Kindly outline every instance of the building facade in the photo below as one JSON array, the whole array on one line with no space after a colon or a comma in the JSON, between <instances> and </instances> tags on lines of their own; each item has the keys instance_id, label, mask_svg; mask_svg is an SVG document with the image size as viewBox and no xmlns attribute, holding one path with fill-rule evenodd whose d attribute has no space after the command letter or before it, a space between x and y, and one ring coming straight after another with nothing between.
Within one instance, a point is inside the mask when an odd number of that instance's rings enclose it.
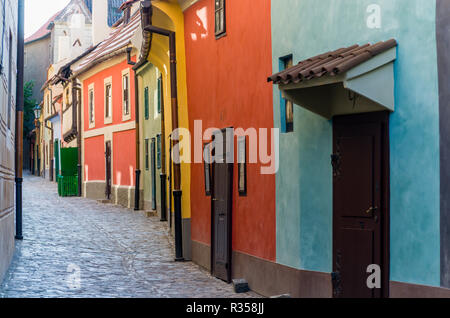
<instances>
[{"instance_id":1,"label":"building facade","mask_svg":"<svg viewBox=\"0 0 450 318\"><path fill-rule=\"evenodd\" d=\"M222 1L200 0L184 11L189 113L189 127L193 137L193 146L191 172L192 250L193 260L211 271L213 275L226 281L236 278L246 278L253 290L268 295L280 294L271 289L275 266L276 253L275 192L275 175L260 172L268 165L259 159L249 163L255 152L249 152L256 143L269 141L268 156L271 152L270 145L275 136L271 130L273 123L272 88L264 80L266 73L272 71L271 56L270 1L258 1L258 6L252 1ZM228 164L221 163L223 158L216 157L222 150L220 144L214 147L217 164L208 164L205 157L199 162L195 159L212 140L211 132L220 130L222 135L230 126L237 134L223 137L231 142L225 152L231 152L233 158L244 158L241 164L236 160Z\"/></svg>"},{"instance_id":2,"label":"building facade","mask_svg":"<svg viewBox=\"0 0 450 318\"><path fill-rule=\"evenodd\" d=\"M157 67L149 63L138 71L138 78L139 103L141 106L140 119L140 155L142 183L142 189L141 208L146 211L156 211L161 218L164 218L162 211L161 185L161 177L163 170L163 153L164 149L163 144L162 124L163 116L163 85L162 74ZM167 201L164 206L167 207Z\"/></svg>"},{"instance_id":3,"label":"building facade","mask_svg":"<svg viewBox=\"0 0 450 318\"><path fill-rule=\"evenodd\" d=\"M2 39L0 61L0 173L0 192L1 196L0 205L0 280L1 282L4 275L10 264L14 251L14 245L15 225L14 218L15 196L15 136L17 65L18 20L18 1L2 0L0 3L1 13L0 17L3 22L0 26L0 34Z\"/></svg>"},{"instance_id":4,"label":"building facade","mask_svg":"<svg viewBox=\"0 0 450 318\"><path fill-rule=\"evenodd\" d=\"M449 40L447 32L449 7L445 1L303 1L272 1L273 73L282 72L269 77L274 83L274 125L283 131L280 138L280 169L276 176L276 262L293 269L290 292L301 296L342 297L404 297L449 296L449 248L448 175L447 110L448 58L444 50ZM372 289L365 285L370 273L380 273L381 288ZM286 130L287 122L292 129Z\"/></svg>"},{"instance_id":5,"label":"building facade","mask_svg":"<svg viewBox=\"0 0 450 318\"><path fill-rule=\"evenodd\" d=\"M153 195L153 177L151 171L147 172L145 167L146 141L147 136L156 136L155 147L156 174L158 174L158 157L161 161L161 174L156 177L156 206L160 201L161 207L159 213L162 220L168 220L170 233L174 234L177 242L177 259L192 260L191 227L191 166L189 160L174 161L171 152L176 147L185 151L190 158L189 146L185 143L190 139L184 139L184 144L175 138L173 133L176 128L189 130L189 117L187 93L185 23L183 11L193 4L191 1L167 2L163 1L157 2L141 1L141 9L148 15L143 17L141 49L138 63L134 68L142 79L142 87L139 85L139 95L144 102L139 108L141 115L139 134L140 154L139 166L144 178L144 182L140 182L140 188L144 195L144 202L146 193ZM161 92L160 96L153 94L153 108L157 112L160 104L160 115L156 115L153 119L145 120L145 88L153 85L149 77L149 72L159 76L157 83L157 91ZM149 139L150 164L152 156L152 140ZM151 25L156 28L157 32L153 32L145 29ZM160 144L158 146L158 134L160 130ZM178 204L180 215L176 217ZM177 231L178 221L180 231ZM158 188L161 192L158 196Z\"/></svg>"},{"instance_id":6,"label":"building facade","mask_svg":"<svg viewBox=\"0 0 450 318\"><path fill-rule=\"evenodd\" d=\"M89 198L109 200L114 203L132 207L134 203L134 193L136 162L136 114L134 88L135 84L132 67L128 62L127 48L131 48L130 58L136 60L137 49L133 47L132 40L140 29L140 13L138 4L124 7L124 10L129 10L129 20L122 20L114 31L91 52L80 60L78 67L73 69L71 80L76 79L81 83L82 94L81 98L82 104L82 157L83 193Z\"/></svg>"}]
</instances>

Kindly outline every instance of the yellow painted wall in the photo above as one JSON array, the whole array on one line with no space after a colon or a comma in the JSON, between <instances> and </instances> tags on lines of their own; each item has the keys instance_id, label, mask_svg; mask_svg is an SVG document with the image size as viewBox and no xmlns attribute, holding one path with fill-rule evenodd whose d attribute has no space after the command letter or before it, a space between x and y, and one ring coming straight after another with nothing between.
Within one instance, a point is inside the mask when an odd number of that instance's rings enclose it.
<instances>
[{"instance_id":1,"label":"yellow painted wall","mask_svg":"<svg viewBox=\"0 0 450 318\"><path fill-rule=\"evenodd\" d=\"M158 1L153 1L153 14L152 25L171 30L176 32L177 66L178 101L179 117L179 127L189 129L187 97L186 72L186 61L184 33L184 16L180 7L177 3ZM166 144L166 155L167 167L169 167L169 135L172 131L170 76L169 41L167 37L154 34L153 37L151 50L148 59L148 61L157 67L163 73L164 107L165 112ZM182 212L182 218L191 218L190 201L190 164L182 162L181 167Z\"/></svg>"}]
</instances>

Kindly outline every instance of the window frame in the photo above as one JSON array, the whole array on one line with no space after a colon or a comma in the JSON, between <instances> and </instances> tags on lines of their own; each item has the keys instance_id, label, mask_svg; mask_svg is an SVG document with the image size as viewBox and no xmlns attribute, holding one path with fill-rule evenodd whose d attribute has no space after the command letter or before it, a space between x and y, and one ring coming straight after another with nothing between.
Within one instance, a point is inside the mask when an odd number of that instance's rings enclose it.
<instances>
[{"instance_id":1,"label":"window frame","mask_svg":"<svg viewBox=\"0 0 450 318\"><path fill-rule=\"evenodd\" d=\"M13 35L11 30L9 30L8 35L8 71L7 86L8 84L7 92L7 96L8 100L7 105L8 109L7 110L7 129L10 130L12 129L13 99L14 94L12 86L13 80L13 58L14 60L13 53Z\"/></svg>"},{"instance_id":2,"label":"window frame","mask_svg":"<svg viewBox=\"0 0 450 318\"><path fill-rule=\"evenodd\" d=\"M161 139L161 134L158 134L156 137L156 167L159 171L162 167L162 157L161 150L162 146Z\"/></svg>"},{"instance_id":3,"label":"window frame","mask_svg":"<svg viewBox=\"0 0 450 318\"><path fill-rule=\"evenodd\" d=\"M144 159L145 165L145 170L148 171L149 171L150 165L149 161L150 157L149 152L149 138L146 138L144 142L144 153L145 161Z\"/></svg>"},{"instance_id":4,"label":"window frame","mask_svg":"<svg viewBox=\"0 0 450 318\"><path fill-rule=\"evenodd\" d=\"M131 119L131 83L130 70L126 69L122 71L121 81L122 93L121 92L122 98L122 121L127 121ZM126 75L128 80L127 82L128 88L127 86L127 91L125 91L124 83L124 79ZM127 97L128 109L128 113L126 113L125 102L125 96Z\"/></svg>"},{"instance_id":5,"label":"window frame","mask_svg":"<svg viewBox=\"0 0 450 318\"><path fill-rule=\"evenodd\" d=\"M245 136L239 136L238 139L237 143L238 159L238 188L239 196L247 196L247 137ZM241 153L243 150L243 154Z\"/></svg>"},{"instance_id":6,"label":"window frame","mask_svg":"<svg viewBox=\"0 0 450 318\"><path fill-rule=\"evenodd\" d=\"M204 184L205 194L208 198L208 196L212 196L212 165L211 160L212 162L212 156L211 149L212 143L204 143L203 146L203 154L204 176ZM206 154L208 156L207 159L205 158Z\"/></svg>"},{"instance_id":7,"label":"window frame","mask_svg":"<svg viewBox=\"0 0 450 318\"><path fill-rule=\"evenodd\" d=\"M104 123L107 124L111 124L113 120L113 82L112 77L109 77L104 79ZM108 102L106 93L107 91L107 87L110 86L110 100L111 102L109 106L109 116L107 116Z\"/></svg>"},{"instance_id":8,"label":"window frame","mask_svg":"<svg viewBox=\"0 0 450 318\"><path fill-rule=\"evenodd\" d=\"M215 35L216 39L218 39L225 36L226 34L226 0L214 0L214 17ZM219 11L222 16L223 21L223 25L222 29L217 29L217 14ZM219 2L222 1L222 6L217 6L218 1Z\"/></svg>"},{"instance_id":9,"label":"window frame","mask_svg":"<svg viewBox=\"0 0 450 318\"><path fill-rule=\"evenodd\" d=\"M157 92L158 96L157 103L157 113L158 115L161 114L162 106L163 108L162 104L163 98L162 99L163 89L163 82L162 75L161 73L158 77L157 82Z\"/></svg>"},{"instance_id":10,"label":"window frame","mask_svg":"<svg viewBox=\"0 0 450 318\"><path fill-rule=\"evenodd\" d=\"M281 90L280 91L280 107L281 129L281 133L289 133L294 132L294 104L290 101L286 100L282 95ZM282 71L292 66L293 66L293 54L289 54L279 58L279 65L280 71ZM288 107L290 107L292 112L292 122L288 122L287 114L288 112Z\"/></svg>"},{"instance_id":11,"label":"window frame","mask_svg":"<svg viewBox=\"0 0 450 318\"><path fill-rule=\"evenodd\" d=\"M89 128L94 128L95 126L95 84L93 83L88 86L88 106L88 116ZM91 91L92 93L92 99L91 96ZM91 106L92 104L92 108Z\"/></svg>"},{"instance_id":12,"label":"window frame","mask_svg":"<svg viewBox=\"0 0 450 318\"><path fill-rule=\"evenodd\" d=\"M149 102L150 98L149 95L149 88L147 85L144 89L144 118L145 120L149 120L150 111Z\"/></svg>"}]
</instances>

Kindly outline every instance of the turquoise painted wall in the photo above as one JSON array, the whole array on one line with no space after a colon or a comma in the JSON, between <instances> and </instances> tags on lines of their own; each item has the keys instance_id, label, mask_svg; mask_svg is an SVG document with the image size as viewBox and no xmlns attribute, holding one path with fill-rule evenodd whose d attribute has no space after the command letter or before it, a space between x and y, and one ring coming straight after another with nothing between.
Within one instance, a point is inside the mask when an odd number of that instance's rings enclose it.
<instances>
[{"instance_id":1,"label":"turquoise painted wall","mask_svg":"<svg viewBox=\"0 0 450 318\"><path fill-rule=\"evenodd\" d=\"M395 38L399 43L397 60L395 64L395 96L396 110L391 116L390 132L391 156L391 280L412 283L439 286L440 269L439 212L439 125L435 27L435 0L273 0L272 8L273 72L279 71L279 58L293 53L294 62L331 50L357 43L361 44ZM332 174L330 160L332 149L332 123L295 105L294 133L282 134L280 142L280 170L277 177L277 262L306 270L332 272ZM380 29L369 29L366 24L368 16L367 7L371 4L380 4L382 23ZM275 127L280 127L280 100L278 87L274 86L274 109Z\"/></svg>"}]
</instances>

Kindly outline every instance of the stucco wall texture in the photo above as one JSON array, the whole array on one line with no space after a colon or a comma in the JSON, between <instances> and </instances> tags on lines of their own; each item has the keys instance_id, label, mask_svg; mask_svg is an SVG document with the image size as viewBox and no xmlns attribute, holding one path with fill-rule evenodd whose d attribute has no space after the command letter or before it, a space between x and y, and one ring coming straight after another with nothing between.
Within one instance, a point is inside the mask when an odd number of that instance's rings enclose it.
<instances>
[{"instance_id":1,"label":"stucco wall texture","mask_svg":"<svg viewBox=\"0 0 450 318\"><path fill-rule=\"evenodd\" d=\"M219 39L214 38L214 0L201 0L185 11L185 30L188 96L190 131L194 132L194 120L202 120L203 130L213 127L219 128L234 127L251 128L273 128L272 107L272 88L265 78L272 72L271 59L270 0L260 0L256 6L254 0L227 1L227 35ZM261 164L248 164L248 192L246 197L239 196L237 186L237 165L235 163L233 187L232 241L234 250L269 260L275 261L275 175L260 175ZM203 164L191 164L191 193L192 229L192 240L206 244L211 244L211 198L205 195Z\"/></svg>"},{"instance_id":2,"label":"stucco wall texture","mask_svg":"<svg viewBox=\"0 0 450 318\"><path fill-rule=\"evenodd\" d=\"M294 62L331 50L357 43L361 44L395 38L398 42L398 57L395 63L395 112L390 115L390 187L391 195L390 228L390 280L435 286L440 285L439 190L439 113L435 26L435 1L407 0L350 0L344 1L322 0L272 0L273 69L278 71L280 57L293 54ZM332 177L330 159L332 151L332 123L295 105L294 133L282 134L280 142L280 171L276 178L277 209L277 262L301 269L328 272L332 272ZM368 6L379 5L381 17L381 28L368 28L367 20L372 12L368 11ZM279 90L274 86L274 118L276 127L280 127Z\"/></svg>"}]
</instances>

